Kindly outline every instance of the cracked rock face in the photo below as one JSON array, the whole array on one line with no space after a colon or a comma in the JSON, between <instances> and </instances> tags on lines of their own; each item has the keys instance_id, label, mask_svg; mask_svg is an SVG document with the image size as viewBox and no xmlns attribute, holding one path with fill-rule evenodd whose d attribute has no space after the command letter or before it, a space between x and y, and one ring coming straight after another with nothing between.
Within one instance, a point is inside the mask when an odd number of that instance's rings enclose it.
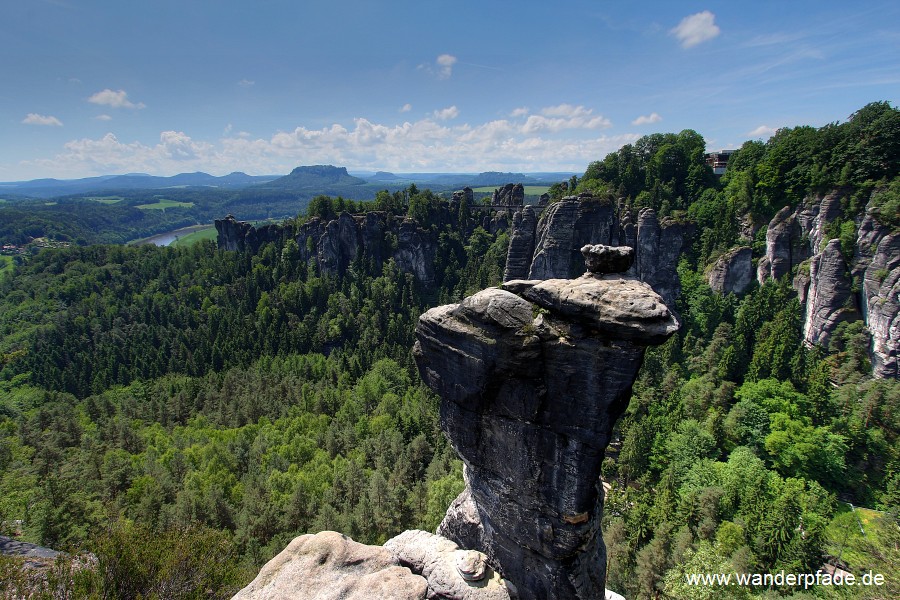
<instances>
[{"instance_id":1,"label":"cracked rock face","mask_svg":"<svg viewBox=\"0 0 900 600\"><path fill-rule=\"evenodd\" d=\"M630 276L590 273L574 280L514 281L477 293L458 304L434 308L420 317L414 354L423 380L441 396L441 426L465 464L466 488L449 509L438 533L465 548L484 552L490 565L498 569L522 599L557 598L604 598L605 550L600 533L602 510L601 464L615 421L626 408L647 345L660 343L677 330L678 322L652 287ZM600 254L618 255L618 251L597 250Z\"/></svg>"}]
</instances>

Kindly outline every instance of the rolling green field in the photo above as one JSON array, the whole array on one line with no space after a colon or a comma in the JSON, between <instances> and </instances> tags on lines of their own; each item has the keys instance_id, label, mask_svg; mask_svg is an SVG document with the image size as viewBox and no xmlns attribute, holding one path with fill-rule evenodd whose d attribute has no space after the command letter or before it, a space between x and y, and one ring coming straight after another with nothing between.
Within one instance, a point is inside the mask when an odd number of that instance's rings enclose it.
<instances>
[{"instance_id":1,"label":"rolling green field","mask_svg":"<svg viewBox=\"0 0 900 600\"><path fill-rule=\"evenodd\" d=\"M105 196L103 197L89 197L85 199L96 202L103 204L115 204L125 199L120 196Z\"/></svg>"},{"instance_id":2,"label":"rolling green field","mask_svg":"<svg viewBox=\"0 0 900 600\"><path fill-rule=\"evenodd\" d=\"M548 192L550 186L524 186L525 196L539 196ZM473 188L473 191L477 193L491 193L498 187L492 186L481 186L483 187Z\"/></svg>"},{"instance_id":3,"label":"rolling green field","mask_svg":"<svg viewBox=\"0 0 900 600\"><path fill-rule=\"evenodd\" d=\"M198 230L179 238L172 242L171 246L188 246L204 240L216 240L217 236L217 232L214 226L212 226L207 228Z\"/></svg>"},{"instance_id":4,"label":"rolling green field","mask_svg":"<svg viewBox=\"0 0 900 600\"><path fill-rule=\"evenodd\" d=\"M189 208L194 206L194 202L180 202L164 198L160 198L156 203L137 205L136 208L144 210L164 210L168 208Z\"/></svg>"}]
</instances>

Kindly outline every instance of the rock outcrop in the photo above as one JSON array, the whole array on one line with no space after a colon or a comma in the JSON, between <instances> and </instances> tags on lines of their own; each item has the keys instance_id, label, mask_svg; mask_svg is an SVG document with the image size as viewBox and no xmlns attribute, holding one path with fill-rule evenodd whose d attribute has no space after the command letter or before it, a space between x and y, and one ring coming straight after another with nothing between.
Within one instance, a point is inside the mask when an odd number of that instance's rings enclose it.
<instances>
[{"instance_id":1,"label":"rock outcrop","mask_svg":"<svg viewBox=\"0 0 900 600\"><path fill-rule=\"evenodd\" d=\"M492 195L491 204L494 207L519 207L523 206L525 196L524 187L521 183L515 184L509 183L495 190Z\"/></svg>"},{"instance_id":2,"label":"rock outcrop","mask_svg":"<svg viewBox=\"0 0 900 600\"><path fill-rule=\"evenodd\" d=\"M544 279L569 277L571 268L572 256L575 249L575 223L578 213L580 202L575 198L566 198L546 208L538 223L536 237L537 241L529 272L528 279Z\"/></svg>"},{"instance_id":3,"label":"rock outcrop","mask_svg":"<svg viewBox=\"0 0 900 600\"><path fill-rule=\"evenodd\" d=\"M752 261L752 248L744 246L732 249L718 258L707 275L707 281L712 289L722 294L734 293L741 294L749 288L753 281L754 277Z\"/></svg>"},{"instance_id":4,"label":"rock outcrop","mask_svg":"<svg viewBox=\"0 0 900 600\"><path fill-rule=\"evenodd\" d=\"M757 275L758 280L761 285L768 279L778 280L803 262L824 249L824 244L828 238L828 226L842 214L842 204L846 196L846 190L839 189L821 197L809 198L793 210L788 206L781 209L769 223L766 233L766 253L759 261Z\"/></svg>"},{"instance_id":5,"label":"rock outcrop","mask_svg":"<svg viewBox=\"0 0 900 600\"><path fill-rule=\"evenodd\" d=\"M389 600L422 600L426 598L427 583L424 578L412 573L409 568L400 565L399 559L386 548L360 544L339 533L326 531L313 535L309 534L297 537L280 553L265 565L255 579L235 596L233 600L296 600L301 598L312 600L370 600L374 598Z\"/></svg>"},{"instance_id":6,"label":"rock outcrop","mask_svg":"<svg viewBox=\"0 0 900 600\"><path fill-rule=\"evenodd\" d=\"M763 284L768 279L778 280L810 256L809 245L803 239L803 234L795 213L790 207L783 207L773 218L770 222L766 233L766 254L759 260L757 275L759 283Z\"/></svg>"},{"instance_id":7,"label":"rock outcrop","mask_svg":"<svg viewBox=\"0 0 900 600\"><path fill-rule=\"evenodd\" d=\"M217 232L218 249L237 251L242 251L249 248L254 252L264 243L275 241L281 238L280 226L276 225L267 225L257 228L249 223L237 220L230 214L223 219L213 221Z\"/></svg>"},{"instance_id":8,"label":"rock outcrop","mask_svg":"<svg viewBox=\"0 0 900 600\"><path fill-rule=\"evenodd\" d=\"M504 275L504 281L515 279L524 279L528 277L535 245L535 237L537 221L534 211L531 206L526 206L514 213L510 233L510 239Z\"/></svg>"},{"instance_id":9,"label":"rock outcrop","mask_svg":"<svg viewBox=\"0 0 900 600\"><path fill-rule=\"evenodd\" d=\"M856 248L856 259L853 270L854 275L862 282L860 309L872 336L872 355L873 374L878 377L900 378L900 233L878 222L871 212L867 212L859 227Z\"/></svg>"},{"instance_id":10,"label":"rock outcrop","mask_svg":"<svg viewBox=\"0 0 900 600\"><path fill-rule=\"evenodd\" d=\"M602 273L603 265L627 266L621 255L632 250L608 251L598 247L585 247L596 271L575 279L516 280L479 292L457 304L434 308L420 317L414 354L422 379L441 396L441 426L465 464L466 489L451 507L437 532L464 547L483 552L522 599L604 598L605 548L599 534L602 515L600 467L615 422L625 408L647 345L660 343L677 330L678 323L660 296L646 284L632 277ZM577 204L556 208L576 219Z\"/></svg>"},{"instance_id":11,"label":"rock outcrop","mask_svg":"<svg viewBox=\"0 0 900 600\"><path fill-rule=\"evenodd\" d=\"M256 228L245 222L237 221L230 214L224 219L215 221L219 249L256 252L263 243L282 241L288 237L295 240L299 248L301 260L314 262L322 273L342 274L356 258L369 258L379 268L392 257L401 270L412 274L423 284L432 284L434 276L434 260L437 247L437 240L434 233L421 228L413 219L398 217L382 212L371 212L361 215L354 215L344 212L335 219L326 221L318 217L311 218L294 230L280 225L268 225Z\"/></svg>"},{"instance_id":12,"label":"rock outcrop","mask_svg":"<svg viewBox=\"0 0 900 600\"><path fill-rule=\"evenodd\" d=\"M680 294L681 288L677 272L678 261L695 228L693 223L681 221L668 217L659 220L654 210L649 208L643 208L638 215L636 229L634 274L642 281L650 285L663 299L668 304L673 305Z\"/></svg>"},{"instance_id":13,"label":"rock outcrop","mask_svg":"<svg viewBox=\"0 0 900 600\"><path fill-rule=\"evenodd\" d=\"M679 258L693 231L694 225L669 218L658 219L654 210L647 208L641 210L635 222L630 210L607 199L595 197L588 192L575 197L567 197L549 206L543 213L537 225L532 262L528 274L528 279L566 278L576 276L581 270L580 248L586 244L623 245L635 248L635 261L630 274L647 283L671 305L680 293L680 284L676 271ZM521 275L518 256L513 262L513 270L508 273L505 280ZM510 245L510 252L523 253L523 247ZM518 228L514 219L512 230L514 235Z\"/></svg>"},{"instance_id":14,"label":"rock outcrop","mask_svg":"<svg viewBox=\"0 0 900 600\"><path fill-rule=\"evenodd\" d=\"M844 215L842 210L849 191L838 189L824 196L808 199L792 211L788 206L778 212L768 225L766 253L759 261L757 273L760 283L781 277L794 271L793 285L804 308L803 336L807 343L827 345L839 323L863 318L872 338L871 354L874 376L879 377L900 377L900 297L900 234L880 223L871 209L860 219L852 264L848 264L839 239L829 239L838 233L832 225Z\"/></svg>"},{"instance_id":15,"label":"rock outcrop","mask_svg":"<svg viewBox=\"0 0 900 600\"><path fill-rule=\"evenodd\" d=\"M805 295L806 315L803 329L805 341L810 344L819 344L827 347L832 334L840 322L859 320L860 315L856 308L855 300L852 288L852 279L841 251L840 240L834 238L828 242L823 251L812 258L809 264L809 289Z\"/></svg>"},{"instance_id":16,"label":"rock outcrop","mask_svg":"<svg viewBox=\"0 0 900 600\"><path fill-rule=\"evenodd\" d=\"M452 195L451 206L455 203L457 207L464 201L471 207L474 203L474 190L470 187L466 186L463 190L455 191Z\"/></svg>"},{"instance_id":17,"label":"rock outcrop","mask_svg":"<svg viewBox=\"0 0 900 600\"><path fill-rule=\"evenodd\" d=\"M463 600L510 600L510 594L505 581L486 562L484 554L475 550L463 550L455 543L443 537L422 531L406 531L385 543L384 548L390 551L402 565L409 567L411 571L425 578L427 585L426 598L443 598Z\"/></svg>"}]
</instances>

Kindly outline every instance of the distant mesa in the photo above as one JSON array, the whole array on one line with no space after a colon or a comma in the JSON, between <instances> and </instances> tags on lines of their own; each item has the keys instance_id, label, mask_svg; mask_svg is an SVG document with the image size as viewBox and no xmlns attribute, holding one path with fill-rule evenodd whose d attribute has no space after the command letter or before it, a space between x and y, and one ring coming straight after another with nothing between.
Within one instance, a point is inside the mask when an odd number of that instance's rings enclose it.
<instances>
[{"instance_id":1,"label":"distant mesa","mask_svg":"<svg viewBox=\"0 0 900 600\"><path fill-rule=\"evenodd\" d=\"M393 173L385 171L379 171L367 179L370 181L393 181L405 179Z\"/></svg>"},{"instance_id":2,"label":"distant mesa","mask_svg":"<svg viewBox=\"0 0 900 600\"><path fill-rule=\"evenodd\" d=\"M319 188L326 193L329 186L351 186L364 184L365 180L350 175L345 167L337 167L330 165L316 165L312 166L300 166L296 168L289 174L255 187L282 190L288 189Z\"/></svg>"}]
</instances>

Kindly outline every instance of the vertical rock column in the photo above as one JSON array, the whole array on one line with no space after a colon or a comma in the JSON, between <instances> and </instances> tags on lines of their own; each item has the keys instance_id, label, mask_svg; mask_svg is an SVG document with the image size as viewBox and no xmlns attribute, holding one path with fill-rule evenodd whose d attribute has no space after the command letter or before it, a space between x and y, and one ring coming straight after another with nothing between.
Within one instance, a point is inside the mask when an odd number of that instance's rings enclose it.
<instances>
[{"instance_id":1,"label":"vertical rock column","mask_svg":"<svg viewBox=\"0 0 900 600\"><path fill-rule=\"evenodd\" d=\"M615 422L625 409L647 345L659 344L678 329L678 323L661 298L646 283L621 275L634 261L631 247L584 246L589 272L575 280L509 281L499 288L486 289L456 304L433 308L420 318L414 355L424 381L441 396L441 426L465 464L466 488L450 508L438 532L467 549L481 550L523 599L592 599L604 597L606 551L600 533L602 510L601 463Z\"/></svg>"}]
</instances>

